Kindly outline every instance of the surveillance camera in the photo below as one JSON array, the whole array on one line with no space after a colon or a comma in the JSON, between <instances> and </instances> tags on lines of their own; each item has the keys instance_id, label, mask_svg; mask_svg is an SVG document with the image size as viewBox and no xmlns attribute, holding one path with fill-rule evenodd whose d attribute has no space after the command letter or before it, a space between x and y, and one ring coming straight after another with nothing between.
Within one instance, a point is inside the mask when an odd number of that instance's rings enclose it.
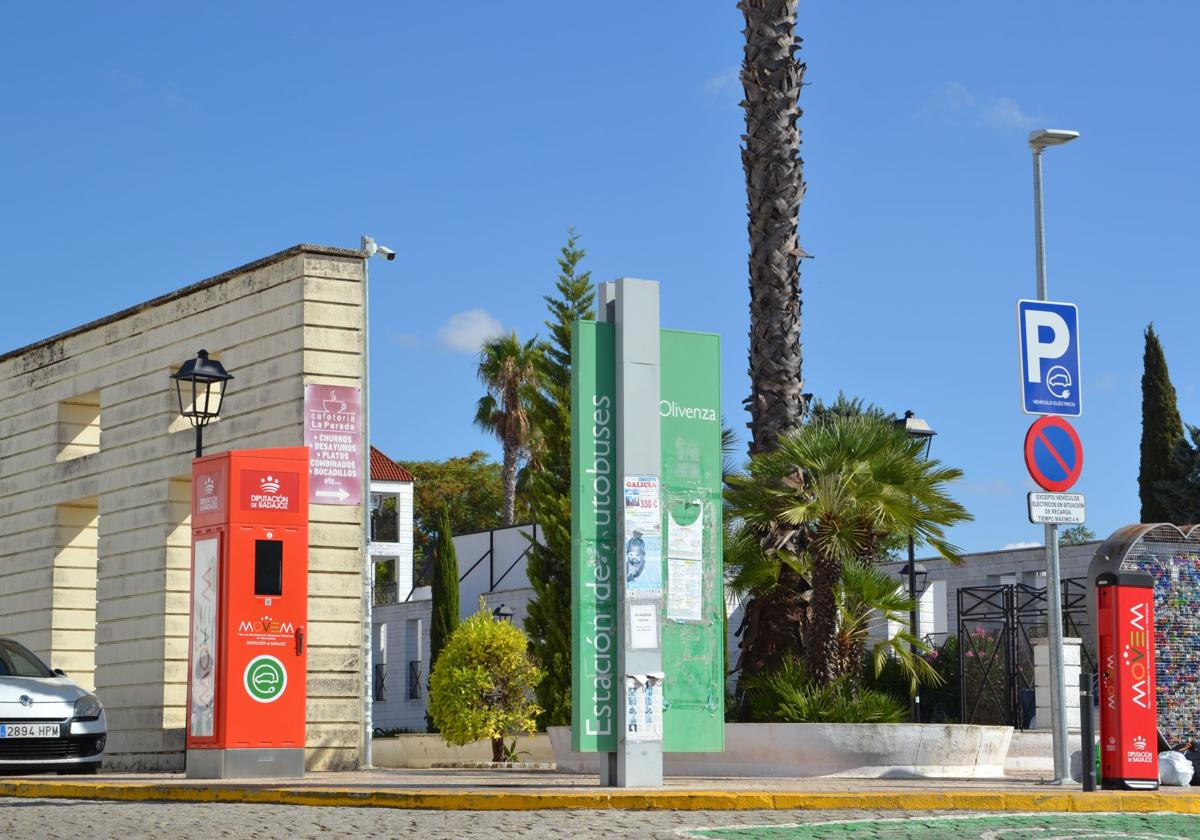
<instances>
[{"instance_id":1,"label":"surveillance camera","mask_svg":"<svg viewBox=\"0 0 1200 840\"><path fill-rule=\"evenodd\" d=\"M395 259L396 255L394 251L384 246L378 244L372 237L364 235L361 239L361 249L367 254L368 258L377 255L383 255L387 260L391 261Z\"/></svg>"}]
</instances>

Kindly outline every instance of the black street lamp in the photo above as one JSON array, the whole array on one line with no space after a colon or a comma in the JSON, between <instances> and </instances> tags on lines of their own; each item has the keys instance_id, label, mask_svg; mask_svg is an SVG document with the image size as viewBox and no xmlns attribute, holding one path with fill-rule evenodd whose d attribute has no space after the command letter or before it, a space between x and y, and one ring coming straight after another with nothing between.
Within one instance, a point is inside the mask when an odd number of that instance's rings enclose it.
<instances>
[{"instance_id":1,"label":"black street lamp","mask_svg":"<svg viewBox=\"0 0 1200 840\"><path fill-rule=\"evenodd\" d=\"M908 593L911 601L910 614L910 632L914 640L910 645L910 650L915 660L918 654L916 641L919 637L918 599L924 590L928 572L922 565L915 563L914 535L910 532L907 539L908 562L901 572L908 579ZM896 421L897 426L902 427L909 438L926 441L925 458L928 458L933 437L936 433L925 420L916 417L912 410L907 410L903 418ZM912 716L915 723L921 723L920 688L919 682L912 700ZM919 589L917 581L919 575L921 580Z\"/></svg>"},{"instance_id":2,"label":"black street lamp","mask_svg":"<svg viewBox=\"0 0 1200 840\"><path fill-rule=\"evenodd\" d=\"M494 621L505 622L511 624L514 617L514 611L502 603L498 607L494 609L492 614Z\"/></svg>"},{"instance_id":3,"label":"black street lamp","mask_svg":"<svg viewBox=\"0 0 1200 840\"><path fill-rule=\"evenodd\" d=\"M170 377L176 381L181 415L187 418L196 431L196 458L201 457L203 449L202 438L202 429L219 416L222 405L226 382L233 378L218 361L210 359L206 350L200 349L195 359L188 360Z\"/></svg>"},{"instance_id":4,"label":"black street lamp","mask_svg":"<svg viewBox=\"0 0 1200 840\"><path fill-rule=\"evenodd\" d=\"M918 561L912 569L908 563L900 570L900 575L906 579L912 576L915 583L915 591L918 597L924 593L926 586L928 575L928 569Z\"/></svg>"}]
</instances>

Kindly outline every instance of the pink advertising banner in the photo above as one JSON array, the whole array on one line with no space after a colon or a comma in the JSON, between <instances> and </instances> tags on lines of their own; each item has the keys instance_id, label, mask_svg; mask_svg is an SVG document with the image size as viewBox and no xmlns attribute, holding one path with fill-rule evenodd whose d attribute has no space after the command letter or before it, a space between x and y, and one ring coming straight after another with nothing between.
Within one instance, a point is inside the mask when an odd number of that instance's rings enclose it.
<instances>
[{"instance_id":1,"label":"pink advertising banner","mask_svg":"<svg viewBox=\"0 0 1200 840\"><path fill-rule=\"evenodd\" d=\"M305 443L310 449L309 503L357 506L361 501L363 441L362 435L360 389L341 386L309 384L305 388Z\"/></svg>"}]
</instances>

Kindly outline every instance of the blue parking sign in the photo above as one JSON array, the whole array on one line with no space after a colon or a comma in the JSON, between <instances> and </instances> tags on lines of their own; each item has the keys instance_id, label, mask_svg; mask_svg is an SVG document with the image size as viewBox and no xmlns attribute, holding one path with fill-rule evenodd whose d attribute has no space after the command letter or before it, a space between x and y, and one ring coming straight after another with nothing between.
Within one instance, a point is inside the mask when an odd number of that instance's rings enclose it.
<instances>
[{"instance_id":1,"label":"blue parking sign","mask_svg":"<svg viewBox=\"0 0 1200 840\"><path fill-rule=\"evenodd\" d=\"M1018 323L1023 411L1028 414L1042 415L1081 416L1081 394L1078 311L1074 304L1020 299L1018 303Z\"/></svg>"}]
</instances>

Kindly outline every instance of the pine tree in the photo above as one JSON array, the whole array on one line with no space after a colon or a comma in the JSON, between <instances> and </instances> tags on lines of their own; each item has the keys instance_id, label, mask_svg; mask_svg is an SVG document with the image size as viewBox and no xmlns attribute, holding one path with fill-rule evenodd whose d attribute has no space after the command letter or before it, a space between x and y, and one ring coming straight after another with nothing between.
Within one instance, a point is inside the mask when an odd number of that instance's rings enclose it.
<instances>
[{"instance_id":1,"label":"pine tree","mask_svg":"<svg viewBox=\"0 0 1200 840\"><path fill-rule=\"evenodd\" d=\"M457 557L452 537L449 508L443 503L440 509L440 521L438 541L435 551L431 590L432 602L432 614L430 624L431 650L429 666L431 673L441 651L459 623L459 583Z\"/></svg>"},{"instance_id":2,"label":"pine tree","mask_svg":"<svg viewBox=\"0 0 1200 840\"><path fill-rule=\"evenodd\" d=\"M542 344L541 388L533 401L532 414L534 423L537 470L528 471L529 503L543 543L531 545L526 571L535 593L524 626L531 638L531 652L547 676L537 687L538 704L543 708L540 725L569 725L571 717L571 438L571 325L576 320L593 320L595 295L588 272L578 272L578 266L586 252L578 247L579 235L571 228L558 260L560 272L556 285L556 296L543 296L550 316L545 322L550 339Z\"/></svg>"},{"instance_id":3,"label":"pine tree","mask_svg":"<svg viewBox=\"0 0 1200 840\"><path fill-rule=\"evenodd\" d=\"M1184 439L1183 426L1176 402L1176 392L1170 380L1164 352L1151 323L1145 330L1144 370L1142 380L1142 430L1139 478L1139 493L1141 505L1141 523L1169 522L1169 512L1159 499L1157 488L1159 482L1176 478L1172 466L1172 455L1178 443Z\"/></svg>"}]
</instances>

